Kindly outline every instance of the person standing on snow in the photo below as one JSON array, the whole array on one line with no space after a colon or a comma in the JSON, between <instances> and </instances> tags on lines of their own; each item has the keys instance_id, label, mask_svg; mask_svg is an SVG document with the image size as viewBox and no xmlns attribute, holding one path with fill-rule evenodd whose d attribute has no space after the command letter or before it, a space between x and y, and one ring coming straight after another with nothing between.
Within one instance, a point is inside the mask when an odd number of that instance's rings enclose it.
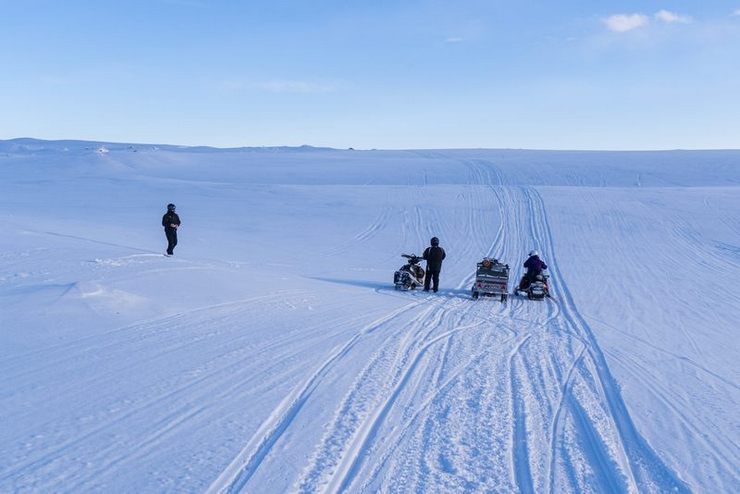
<instances>
[{"instance_id":1,"label":"person standing on snow","mask_svg":"<svg viewBox=\"0 0 740 494\"><path fill-rule=\"evenodd\" d=\"M173 203L167 204L167 210L162 219L162 223L168 243L167 252L167 256L172 256L174 248L177 244L177 230L181 223L179 216L175 213L176 207Z\"/></svg>"},{"instance_id":2,"label":"person standing on snow","mask_svg":"<svg viewBox=\"0 0 740 494\"><path fill-rule=\"evenodd\" d=\"M520 284L520 289L526 290L530 283L545 270L547 269L547 265L539 257L539 253L536 249L529 252L529 257L522 266L528 269Z\"/></svg>"},{"instance_id":3,"label":"person standing on snow","mask_svg":"<svg viewBox=\"0 0 740 494\"><path fill-rule=\"evenodd\" d=\"M429 291L431 283L434 292L437 293L439 286L439 275L441 270L442 262L446 256L444 249L439 246L439 240L437 237L433 237L430 242L431 246L426 248L423 254L422 258L427 261L426 270L426 275L424 283L424 291Z\"/></svg>"}]
</instances>

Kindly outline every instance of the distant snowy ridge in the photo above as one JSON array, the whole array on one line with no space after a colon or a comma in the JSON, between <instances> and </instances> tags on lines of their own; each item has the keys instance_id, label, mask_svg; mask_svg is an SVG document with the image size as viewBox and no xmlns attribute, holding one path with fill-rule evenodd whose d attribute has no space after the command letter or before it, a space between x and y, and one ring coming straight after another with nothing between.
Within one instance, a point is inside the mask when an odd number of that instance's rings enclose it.
<instances>
[{"instance_id":1,"label":"distant snowy ridge","mask_svg":"<svg viewBox=\"0 0 740 494\"><path fill-rule=\"evenodd\" d=\"M7 140L0 140L0 153L12 153L16 154L29 153L73 152L88 151L97 151L104 148L110 151L155 151L159 150L174 152L203 153L232 152L251 152L310 151L328 151L334 148L316 147L307 145L297 146L269 146L251 147L221 148L206 146L195 146L160 144L122 143L103 141L66 140L46 140L31 138L15 138Z\"/></svg>"}]
</instances>

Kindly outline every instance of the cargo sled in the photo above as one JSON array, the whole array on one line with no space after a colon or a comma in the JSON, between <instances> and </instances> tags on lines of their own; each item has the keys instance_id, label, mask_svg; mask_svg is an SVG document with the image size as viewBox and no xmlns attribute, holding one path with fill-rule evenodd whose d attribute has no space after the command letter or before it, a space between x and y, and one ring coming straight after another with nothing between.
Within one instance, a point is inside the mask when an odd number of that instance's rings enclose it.
<instances>
[{"instance_id":1,"label":"cargo sled","mask_svg":"<svg viewBox=\"0 0 740 494\"><path fill-rule=\"evenodd\" d=\"M477 263L476 277L471 290L473 299L477 299L482 296L495 297L499 297L501 302L505 302L508 297L509 265L501 263L496 259L484 258L481 262Z\"/></svg>"}]
</instances>

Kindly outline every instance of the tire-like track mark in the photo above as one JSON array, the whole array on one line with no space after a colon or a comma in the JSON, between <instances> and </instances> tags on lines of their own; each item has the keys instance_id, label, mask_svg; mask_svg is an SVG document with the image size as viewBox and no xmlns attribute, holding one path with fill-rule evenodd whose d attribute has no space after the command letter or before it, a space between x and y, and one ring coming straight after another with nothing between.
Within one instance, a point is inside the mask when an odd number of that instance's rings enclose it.
<instances>
[{"instance_id":1,"label":"tire-like track mark","mask_svg":"<svg viewBox=\"0 0 740 494\"><path fill-rule=\"evenodd\" d=\"M378 431L400 394L406 387L422 359L430 348L441 341L446 341L458 332L475 327L476 326L457 326L427 341L420 346L412 345L417 348L410 352L406 358L407 363L404 367L399 380L381 406L375 409L371 417L363 425L358 432L352 444L338 466L337 472L333 477L327 488L327 492L343 492L350 488L364 460L365 454L371 444L376 438ZM441 325L437 323L432 329Z\"/></svg>"},{"instance_id":2,"label":"tire-like track mark","mask_svg":"<svg viewBox=\"0 0 740 494\"><path fill-rule=\"evenodd\" d=\"M491 311L491 325L509 320L514 346L508 358L508 378L511 452L509 457L512 480L521 492L556 492L567 485L584 487L582 476L566 468L570 484L558 483L558 455L566 455L573 461L583 454L601 489L687 492L686 486L661 461L637 432L590 328L578 312L557 264L553 239L542 199L534 189L505 187L490 163L467 161L473 186L460 198L468 209L476 209L491 199L481 194L481 186L491 192L498 206L499 226L486 254L504 259L517 257L526 249L537 246L549 261L553 275L553 293L561 302L529 303L515 299L506 306L497 303ZM442 367L450 364L451 340L467 328L479 330L484 326L462 322L480 304L464 303L457 295L425 309L411 326L404 328L398 339L388 338L345 395L310 464L294 486L300 492L368 490L390 460L413 483L414 472L392 458L407 434L423 434L409 454L419 457L416 486L423 489L431 465L425 461L424 445L441 447L439 432L430 438L432 420L444 416L444 407L432 415L425 411L430 405L448 406L437 400L449 386L495 351L475 352L446 374ZM232 464L211 487L211 492L231 492L243 489L324 376L356 342L354 338L329 358L312 376L281 403ZM422 242L431 233L430 224L440 219L434 210L415 206L405 211L402 236ZM424 375L432 377L435 384L398 418L393 411L414 392L408 385ZM591 401L604 408L618 441L597 422L590 407ZM480 239L485 232L475 215L469 214L462 229ZM535 352L553 344L564 347L548 360L537 359ZM582 450L571 450L563 434L574 433ZM458 282L458 290L468 287L475 275L473 270ZM463 256L480 248L480 243L467 243L459 254ZM447 468L444 457L455 451L444 447L438 451L442 469ZM377 453L382 457L366 472L367 461ZM403 422L389 428L387 419L392 415ZM534 331L545 331L552 336L552 344ZM467 397L475 403L483 397L473 394ZM545 412L529 409L538 402ZM422 419L426 425L421 431L415 427ZM344 414L354 415L351 420L341 422ZM544 440L550 448L542 448L538 441ZM415 196L424 192L419 188L413 188ZM539 344L529 347L535 335ZM534 241L534 245L523 245L527 240Z\"/></svg>"},{"instance_id":3,"label":"tire-like track mark","mask_svg":"<svg viewBox=\"0 0 740 494\"><path fill-rule=\"evenodd\" d=\"M413 432L411 425L418 422L421 418L427 418L422 415L442 395L468 371L480 365L483 361L490 360L494 354L501 354L505 353L509 344L513 342L513 346L518 347L523 343L522 339L515 341L517 335L512 330L507 329L512 335L500 342L500 346L483 348L481 352L458 366L449 372L443 381L438 381L432 394L417 405L415 411L408 421L408 427L400 428L393 432L387 440L393 446L387 450L369 475L370 479L376 478L398 448L404 441L406 436ZM364 486L360 491L365 491L367 486ZM503 324L498 324L493 327L501 327Z\"/></svg>"},{"instance_id":4,"label":"tire-like track mark","mask_svg":"<svg viewBox=\"0 0 740 494\"><path fill-rule=\"evenodd\" d=\"M352 442L346 447L339 464L325 456L332 445L336 450L336 444L342 444L342 440L337 439L337 435L347 437L348 431L338 432L336 424L324 438L324 453L316 452L314 459L314 467L305 472L298 488L303 492L315 490L322 475L322 471L331 470L332 476L328 483L326 490L330 492L346 490L355 479L363 462L364 454L370 447L389 412L417 369L422 359L432 346L444 340L445 352L449 351L450 337L462 330L473 326L454 323L445 326L452 329L434 337L430 337L441 323L441 319L424 316L414 329L407 330L407 336L402 344L406 348L398 354L404 357L392 366L397 375L402 370L394 388L387 391L388 397L377 407L361 425L351 424L354 429ZM479 195L477 189L471 190L467 209L472 210L485 201L484 197ZM423 225L428 224L417 206L415 210L413 229L419 231ZM503 235L503 224L501 223L488 252L494 251L501 242ZM351 416L352 405L345 402L339 410L337 422L341 422L343 417ZM457 283L458 290L472 283L474 271ZM468 217L468 232L471 226L481 224L480 218ZM447 303L443 311L448 312L453 308ZM482 186L485 179L481 178L475 181ZM480 167L470 167L475 172L480 172ZM348 397L357 395L353 390ZM409 348L416 348L410 355ZM499 206L501 201L496 195ZM426 335L419 333L423 329ZM498 213L502 215L501 206ZM470 307L462 315L469 312ZM431 402L431 397L426 403Z\"/></svg>"},{"instance_id":5,"label":"tire-like track mark","mask_svg":"<svg viewBox=\"0 0 740 494\"><path fill-rule=\"evenodd\" d=\"M687 431L691 431L695 439L705 445L707 450L712 449L714 453L713 461L721 465L726 471L732 471L740 460L737 455L738 445L729 437L718 437L717 433L707 432L715 430L709 424L703 423L704 427L700 428L696 426L676 404L682 401L681 397L677 396L657 380L653 379L652 391L655 397L667 408L672 411L675 417ZM611 357L619 361L629 361L630 365L624 365L625 370L631 374L636 380L644 380L646 375L653 378L651 370L637 360L626 357L621 357L613 353L608 352ZM706 439L714 435L712 444Z\"/></svg>"},{"instance_id":6,"label":"tire-like track mark","mask_svg":"<svg viewBox=\"0 0 740 494\"><path fill-rule=\"evenodd\" d=\"M166 392L147 399L102 422L64 441L58 442L53 447L26 461L16 463L13 468L1 472L3 476L17 475L26 470L43 465L55 458L62 456L72 448L97 435L104 434L116 425L126 420L149 411L161 409L162 403L172 403L180 397L188 396L186 410L190 410L190 404L218 400L228 396L236 389L249 383L253 376L247 376L243 379L234 379L245 364L261 353L272 352L289 340L290 336L283 336L258 351L245 352L239 344L228 354L221 354L213 360L212 368L199 372L195 378L166 388ZM197 308L183 313L129 326L108 332L103 335L124 330L146 332L141 338L141 344L148 344L148 338L161 334L163 328L178 328L171 331L176 341L180 341L180 334L186 325L182 321L196 315L203 317L216 310L227 313L217 316L228 321L235 318L235 324L242 312L256 302L285 297L281 295L269 295ZM86 398L87 388L100 389L103 382L117 380L117 376L126 374L127 370L142 365L140 360L132 360L116 370L112 378L109 374L96 375L94 381L86 381L82 388L73 388L81 400ZM87 345L75 358L80 358L87 353L106 354L121 343L117 342L90 349L91 340L104 339L98 336L83 338ZM190 345L198 345L203 338L196 338L150 355L145 358L155 360L162 356ZM117 454L116 444L112 444L109 448L98 450L97 455L103 456L111 452ZM346 325L350 318L341 318L335 324ZM232 360L225 358L232 353L238 358ZM320 329L322 333L326 332L326 320ZM215 320L215 315L209 321L212 326ZM239 339L248 339L250 335L244 335ZM84 482L85 475L76 478ZM197 388L208 383L201 391ZM203 325L199 320L194 325Z\"/></svg>"},{"instance_id":7,"label":"tire-like track mark","mask_svg":"<svg viewBox=\"0 0 740 494\"><path fill-rule=\"evenodd\" d=\"M562 306L562 313L573 334L583 339L587 344L587 355L596 371L597 379L627 460L633 490L641 492L656 490L660 492L690 492L685 483L679 479L677 475L666 466L637 430L622 398L617 384L609 369L604 356L589 325L577 310L571 293L558 266L551 230L542 198L534 188L528 188L523 191L530 205L533 221L533 232L540 243L540 248L549 260L553 281L551 289L557 296ZM570 407L573 412L580 412Z\"/></svg>"},{"instance_id":8,"label":"tire-like track mark","mask_svg":"<svg viewBox=\"0 0 740 494\"><path fill-rule=\"evenodd\" d=\"M369 444L398 396L406 385L411 374L429 345L420 345L440 326L450 310L459 305L461 301L441 299L442 303L432 305L424 310L402 334L396 347L387 343L364 368L337 410L332 425L325 434L320 446L314 453L311 465L303 474L295 489L301 492L315 492L319 485L337 481L337 471L350 469L347 458L356 458L363 449L358 443ZM432 341L435 343L452 335L445 333ZM326 471L332 471L333 479L325 479Z\"/></svg>"},{"instance_id":9,"label":"tire-like track mark","mask_svg":"<svg viewBox=\"0 0 740 494\"><path fill-rule=\"evenodd\" d=\"M521 380L518 376L516 358L521 349L529 340L532 335L526 335L509 355L511 414L513 419L512 442L512 477L515 479L521 493L526 494L534 493L532 474L530 470L530 460L527 435L526 420L526 411L523 399L520 395Z\"/></svg>"},{"instance_id":10,"label":"tire-like track mark","mask_svg":"<svg viewBox=\"0 0 740 494\"><path fill-rule=\"evenodd\" d=\"M553 452L556 450L556 439L560 437L562 433L560 416L563 412L564 405L566 398L571 392L573 378L575 369L582 359L586 349L586 345L583 345L581 350L566 373L565 380L561 392L561 398L557 406L555 414L552 421L550 432L551 443L550 444L550 458L547 475L547 487L546 492L554 493L554 462L556 457Z\"/></svg>"},{"instance_id":11,"label":"tire-like track mark","mask_svg":"<svg viewBox=\"0 0 740 494\"><path fill-rule=\"evenodd\" d=\"M374 236L380 230L385 227L391 214L391 208L388 206L384 206L377 218L365 229L354 236L354 240L359 241L364 241Z\"/></svg>"},{"instance_id":12,"label":"tire-like track mark","mask_svg":"<svg viewBox=\"0 0 740 494\"><path fill-rule=\"evenodd\" d=\"M232 462L211 485L207 491L211 493L239 492L246 484L259 467L274 445L292 422L323 378L334 364L347 355L350 351L363 337L424 302L419 300L395 310L366 326L326 359L317 370L312 373L302 386L295 388L293 392L286 396L256 432L248 443Z\"/></svg>"}]
</instances>

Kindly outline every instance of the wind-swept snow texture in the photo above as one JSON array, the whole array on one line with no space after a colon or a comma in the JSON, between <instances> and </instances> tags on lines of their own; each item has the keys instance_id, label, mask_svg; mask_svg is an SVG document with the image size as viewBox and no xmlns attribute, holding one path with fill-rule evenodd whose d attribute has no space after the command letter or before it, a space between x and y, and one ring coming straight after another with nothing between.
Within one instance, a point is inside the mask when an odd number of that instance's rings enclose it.
<instances>
[{"instance_id":1,"label":"wind-swept snow texture","mask_svg":"<svg viewBox=\"0 0 740 494\"><path fill-rule=\"evenodd\" d=\"M309 148L216 149L24 140L0 143L0 492L299 492L497 492L548 493L579 492L740 492L740 337L740 152L536 152L505 150L413 151L344 151ZM514 284L528 250L539 249L550 268L553 299L539 302L512 296L507 303L469 297L476 262L489 255L511 264ZM404 253L420 253L434 234L447 251L438 294L393 291L391 281ZM165 238L159 223L167 202L175 202L183 222L174 258L164 258Z\"/></svg>"}]
</instances>

